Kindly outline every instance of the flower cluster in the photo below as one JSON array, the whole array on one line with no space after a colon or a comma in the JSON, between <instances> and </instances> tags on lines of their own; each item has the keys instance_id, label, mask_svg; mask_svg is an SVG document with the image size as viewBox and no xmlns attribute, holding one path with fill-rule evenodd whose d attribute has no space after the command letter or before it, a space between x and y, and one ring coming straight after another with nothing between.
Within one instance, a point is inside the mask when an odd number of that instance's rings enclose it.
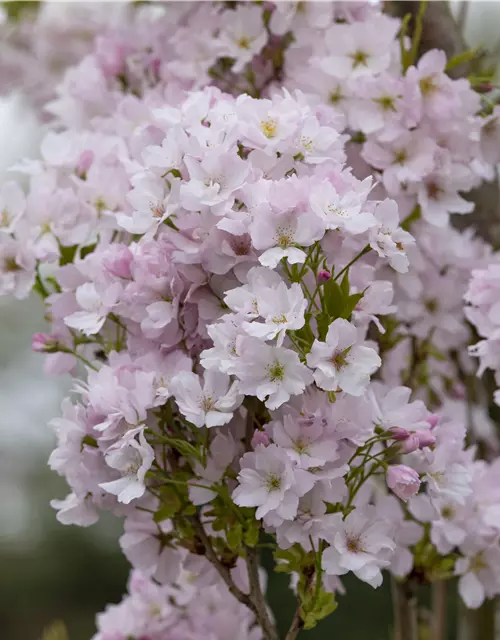
<instances>
[{"instance_id":1,"label":"flower cluster","mask_svg":"<svg viewBox=\"0 0 500 640\"><path fill-rule=\"evenodd\" d=\"M497 256L493 255L491 260L481 268L472 270L472 276L464 298L468 304L465 308L465 313L467 318L475 328L481 339L470 348L470 354L479 359L478 376L482 376L487 369L494 371L496 384L500 384L500 379L499 375L500 367L499 333L500 323L498 304L498 294L500 286L500 271ZM497 389L494 397L496 404L500 404L500 395Z\"/></svg>"},{"instance_id":2,"label":"flower cluster","mask_svg":"<svg viewBox=\"0 0 500 640\"><path fill-rule=\"evenodd\" d=\"M102 613L97 616L98 633L94 636L94 640L108 640L116 638L147 638L151 640L179 640L188 638L192 640L212 639L229 640L236 637L246 640L262 640L262 633L249 610L228 594L225 586L220 580L203 584L200 575L186 571L174 583L159 585L138 571L132 571L129 581L129 593L120 604L110 606ZM245 577L240 573L239 579L244 583Z\"/></svg>"},{"instance_id":3,"label":"flower cluster","mask_svg":"<svg viewBox=\"0 0 500 640\"><path fill-rule=\"evenodd\" d=\"M473 209L461 195L490 175L479 99L467 81L447 77L445 55L433 50L416 62L400 22L381 13L377 6L356 3L236 4L187 3L131 9L127 23L96 37L94 49L66 73L48 108L58 125L43 138L40 159L16 167L29 177L28 193L10 181L0 191L0 293L25 298L33 288L44 299L51 330L33 336L33 349L46 355L46 372L75 376L75 402L65 400L62 417L52 421L59 441L48 462L71 486L67 498L52 501L60 523L88 526L107 508L125 521L120 546L134 569L126 599L100 616L98 640L153 638L276 638L272 618L263 598L257 556L266 534L279 571L289 572L299 601L300 626L311 628L334 609L341 576L351 572L375 588L382 583L384 569L400 580L419 576L431 581L460 575L461 595L471 608L500 592L497 576L500 496L495 488L498 465L477 460L475 448L467 448L465 423L471 412L477 429L474 440L497 446L488 417L478 404L467 412L467 384L475 368L465 349L470 337L462 302L470 269L484 268L491 255L485 242L449 227L449 215ZM495 369L491 345L495 338L495 266L490 266L470 288L468 317L488 340L484 365ZM224 620L215 613L224 598Z\"/></svg>"}]
</instances>

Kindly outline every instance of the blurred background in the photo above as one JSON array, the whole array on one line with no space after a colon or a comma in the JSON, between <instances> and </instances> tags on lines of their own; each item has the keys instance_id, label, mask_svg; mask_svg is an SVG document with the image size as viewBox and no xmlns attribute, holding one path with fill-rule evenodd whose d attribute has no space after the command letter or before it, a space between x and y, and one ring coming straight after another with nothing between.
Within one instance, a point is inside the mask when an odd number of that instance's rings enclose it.
<instances>
[{"instance_id":1,"label":"blurred background","mask_svg":"<svg viewBox=\"0 0 500 640\"><path fill-rule=\"evenodd\" d=\"M101 521L91 528L64 527L57 522L48 501L66 496L64 482L49 470L45 463L55 441L47 424L51 417L58 415L60 403L70 385L69 379L51 378L42 373L43 357L30 351L31 334L44 330L42 305L36 298L23 303L0 299L0 640L39 640L49 625L58 619L65 622L70 640L88 640L94 632L94 617L107 603L120 601L124 589L129 568L118 547L117 539L121 532L121 525L111 518L101 517ZM324 623L307 635L310 640L345 637L354 640L370 634L370 640L387 640L390 636L391 607L387 584L376 592L366 585L345 580L348 595L341 598L341 607ZM0 100L0 184L14 175L6 169L23 157L35 157L43 127L21 93L13 93ZM461 19L469 46L482 46L500 59L500 5L496 2L454 2L453 10ZM283 574L271 574L269 601L282 624L290 619L294 606L293 596L285 587ZM457 637L453 626L449 634L450 640ZM60 3L61 11L68 11L68 3ZM55 635L53 640L63 640L65 635Z\"/></svg>"}]
</instances>

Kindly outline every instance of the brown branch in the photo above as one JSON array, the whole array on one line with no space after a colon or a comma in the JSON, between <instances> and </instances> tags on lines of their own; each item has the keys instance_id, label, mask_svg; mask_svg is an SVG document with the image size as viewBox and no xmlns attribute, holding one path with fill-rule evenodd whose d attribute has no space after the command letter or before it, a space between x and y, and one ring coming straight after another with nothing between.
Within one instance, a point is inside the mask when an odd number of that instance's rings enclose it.
<instances>
[{"instance_id":1,"label":"brown branch","mask_svg":"<svg viewBox=\"0 0 500 640\"><path fill-rule=\"evenodd\" d=\"M447 612L447 581L443 580L435 582L432 586L432 610L431 633L431 640L446 640Z\"/></svg>"},{"instance_id":2,"label":"brown branch","mask_svg":"<svg viewBox=\"0 0 500 640\"><path fill-rule=\"evenodd\" d=\"M290 627L284 640L295 640L303 626L303 621L300 615L300 611L301 607L300 602L299 603L296 610Z\"/></svg>"},{"instance_id":3,"label":"brown branch","mask_svg":"<svg viewBox=\"0 0 500 640\"><path fill-rule=\"evenodd\" d=\"M274 623L271 618L267 604L260 584L259 573L259 558L257 549L245 547L246 553L246 561L250 590L250 599L255 607L254 611L258 621L264 633L265 640L280 640Z\"/></svg>"},{"instance_id":4,"label":"brown branch","mask_svg":"<svg viewBox=\"0 0 500 640\"><path fill-rule=\"evenodd\" d=\"M220 561L204 528L198 516L189 516L188 519L201 542L203 544L205 556L215 568L227 586L232 595L240 602L255 612L253 604L250 599L249 595L244 593L237 587L232 578L229 569Z\"/></svg>"},{"instance_id":5,"label":"brown branch","mask_svg":"<svg viewBox=\"0 0 500 640\"><path fill-rule=\"evenodd\" d=\"M400 583L393 577L391 577L391 586L393 606L394 624L394 640L419 640L418 615L418 603L411 579Z\"/></svg>"},{"instance_id":6,"label":"brown branch","mask_svg":"<svg viewBox=\"0 0 500 640\"><path fill-rule=\"evenodd\" d=\"M187 518L193 527L196 534L203 545L206 558L215 568L227 586L231 594L241 603L247 607L253 612L260 627L262 628L264 640L279 640L278 634L275 625L271 619L267 605L259 583L258 570L259 567L257 554L255 550L247 548L247 563L250 587L250 594L245 593L239 589L232 579L230 571L220 560L212 545L210 538L206 532L198 516L191 516Z\"/></svg>"}]
</instances>

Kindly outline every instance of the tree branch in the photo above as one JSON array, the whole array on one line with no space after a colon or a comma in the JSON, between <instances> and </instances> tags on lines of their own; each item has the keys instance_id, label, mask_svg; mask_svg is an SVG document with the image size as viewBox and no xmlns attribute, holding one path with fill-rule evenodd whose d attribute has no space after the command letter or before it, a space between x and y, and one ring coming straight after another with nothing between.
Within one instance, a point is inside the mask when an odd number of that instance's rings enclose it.
<instances>
[{"instance_id":1,"label":"tree branch","mask_svg":"<svg viewBox=\"0 0 500 640\"><path fill-rule=\"evenodd\" d=\"M188 519L192 525L198 537L203 545L206 557L215 568L228 587L232 595L240 602L255 612L255 608L248 595L243 592L237 587L232 578L229 569L220 561L204 528L198 516L189 516Z\"/></svg>"},{"instance_id":2,"label":"tree branch","mask_svg":"<svg viewBox=\"0 0 500 640\"><path fill-rule=\"evenodd\" d=\"M290 627L284 640L295 640L303 626L303 622L300 613L301 606L299 601Z\"/></svg>"},{"instance_id":3,"label":"tree branch","mask_svg":"<svg viewBox=\"0 0 500 640\"><path fill-rule=\"evenodd\" d=\"M420 54L434 48L443 50L449 58L463 52L467 47L461 31L451 12L448 2L442 0L428 1L423 18L423 29L420 44ZM415 24L415 20L421 5L421 1L409 0L389 2L389 11L401 18L408 14L412 14L412 20L409 26L410 35ZM467 64L462 64L449 71L451 77L462 77L467 74Z\"/></svg>"},{"instance_id":4,"label":"tree branch","mask_svg":"<svg viewBox=\"0 0 500 640\"><path fill-rule=\"evenodd\" d=\"M393 606L394 624L394 640L419 640L418 615L418 604L416 595L413 589L413 585L410 580L399 582L393 577L391 577L391 586Z\"/></svg>"},{"instance_id":5,"label":"tree branch","mask_svg":"<svg viewBox=\"0 0 500 640\"><path fill-rule=\"evenodd\" d=\"M432 610L431 633L431 640L446 640L447 606L447 581L443 580L435 582L432 586Z\"/></svg>"},{"instance_id":6,"label":"tree branch","mask_svg":"<svg viewBox=\"0 0 500 640\"><path fill-rule=\"evenodd\" d=\"M264 638L271 640L279 640L278 634L275 626L271 618L265 598L261 588L259 576L259 558L257 550L246 546L246 560L250 590L250 599L255 607L255 614L260 625L264 633Z\"/></svg>"},{"instance_id":7,"label":"tree branch","mask_svg":"<svg viewBox=\"0 0 500 640\"><path fill-rule=\"evenodd\" d=\"M239 589L233 580L229 569L221 562L216 553L211 542L210 538L206 532L198 516L189 516L188 519L195 531L198 537L203 545L206 557L215 568L227 586L231 594L241 603L247 607L253 612L260 627L262 628L264 640L279 640L278 634L275 626L270 616L268 608L263 594L260 585L258 573L259 565L257 551L246 547L247 555L246 559L250 586L250 594L245 593Z\"/></svg>"}]
</instances>

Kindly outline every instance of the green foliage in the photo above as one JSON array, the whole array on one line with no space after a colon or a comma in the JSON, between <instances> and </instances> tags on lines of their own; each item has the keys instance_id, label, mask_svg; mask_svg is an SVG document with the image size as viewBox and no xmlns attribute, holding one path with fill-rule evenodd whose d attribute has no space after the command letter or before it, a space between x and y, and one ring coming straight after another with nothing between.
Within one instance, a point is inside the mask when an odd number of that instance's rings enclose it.
<instances>
[{"instance_id":1,"label":"green foliage","mask_svg":"<svg viewBox=\"0 0 500 640\"><path fill-rule=\"evenodd\" d=\"M454 566L457 558L456 554L451 553L444 556L439 553L430 539L429 526L427 526L423 538L413 547L414 557L414 573L418 575L421 581L431 583L440 580L444 580L452 578L454 574Z\"/></svg>"},{"instance_id":2,"label":"green foliage","mask_svg":"<svg viewBox=\"0 0 500 640\"><path fill-rule=\"evenodd\" d=\"M300 615L304 622L304 629L309 630L315 627L319 621L325 618L337 609L338 604L333 593L327 592L321 589L318 594L313 593L309 590L305 589L303 592L299 592L301 600L301 604Z\"/></svg>"},{"instance_id":3,"label":"green foliage","mask_svg":"<svg viewBox=\"0 0 500 640\"><path fill-rule=\"evenodd\" d=\"M9 20L13 22L17 22L24 18L25 14L31 13L35 13L39 8L40 2L32 0L28 2L26 1L12 1L4 2L0 3L6 12Z\"/></svg>"},{"instance_id":4,"label":"green foliage","mask_svg":"<svg viewBox=\"0 0 500 640\"><path fill-rule=\"evenodd\" d=\"M350 294L350 288L348 276L348 271L346 271L340 284L335 280L331 279L326 282L323 288L323 293L322 297L324 302L322 311L317 317L319 340L325 340L328 328L333 321L338 318L349 320L355 307L363 296L364 292L354 294Z\"/></svg>"},{"instance_id":5,"label":"green foliage","mask_svg":"<svg viewBox=\"0 0 500 640\"><path fill-rule=\"evenodd\" d=\"M296 544L288 549L278 549L274 552L275 566L274 570L279 573L288 573L295 572L302 574L304 569L309 569L314 566L314 558L312 553L305 552L303 548L298 544Z\"/></svg>"},{"instance_id":6,"label":"green foliage","mask_svg":"<svg viewBox=\"0 0 500 640\"><path fill-rule=\"evenodd\" d=\"M477 58L481 53L481 47L476 48L467 50L450 58L446 65L445 70L448 71L462 64L467 63Z\"/></svg>"},{"instance_id":7,"label":"green foliage","mask_svg":"<svg viewBox=\"0 0 500 640\"><path fill-rule=\"evenodd\" d=\"M183 507L183 501L180 494L181 493L177 487L170 486L162 486L160 490L160 495L161 505L154 515L153 519L157 524L167 519L173 518Z\"/></svg>"}]
</instances>

